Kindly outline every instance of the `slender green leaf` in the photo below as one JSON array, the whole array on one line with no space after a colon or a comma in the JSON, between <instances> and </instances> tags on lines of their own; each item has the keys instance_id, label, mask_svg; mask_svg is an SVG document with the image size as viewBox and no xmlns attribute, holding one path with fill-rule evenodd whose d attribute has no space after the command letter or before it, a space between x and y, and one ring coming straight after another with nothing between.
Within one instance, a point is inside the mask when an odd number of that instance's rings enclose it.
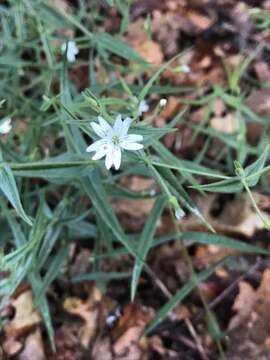
<instances>
[{"instance_id":1,"label":"slender green leaf","mask_svg":"<svg viewBox=\"0 0 270 360\"><path fill-rule=\"evenodd\" d=\"M147 63L138 53L123 42L118 38L107 33L101 33L103 34L98 34L94 36L94 40L97 45L117 55L130 61L138 62L147 65Z\"/></svg>"},{"instance_id":2,"label":"slender green leaf","mask_svg":"<svg viewBox=\"0 0 270 360\"><path fill-rule=\"evenodd\" d=\"M20 198L15 179L11 170L9 166L5 164L0 168L0 188L5 196L9 201L20 217L28 224L32 226L32 222L25 212L22 206Z\"/></svg>"},{"instance_id":3,"label":"slender green leaf","mask_svg":"<svg viewBox=\"0 0 270 360\"><path fill-rule=\"evenodd\" d=\"M135 260L132 277L131 286L131 298L133 302L136 294L137 285L142 271L143 266L143 262L146 258L149 251L152 245L153 240L157 223L161 215L163 210L166 203L166 197L160 195L157 199L150 213L143 230L138 246L137 251L140 257Z\"/></svg>"},{"instance_id":4,"label":"slender green leaf","mask_svg":"<svg viewBox=\"0 0 270 360\"><path fill-rule=\"evenodd\" d=\"M259 247L254 245L249 244L242 241L225 236L221 235L208 233L198 232L194 232L184 232L183 235L184 240L189 242L196 243L221 246L222 247L234 249L242 252L266 255L270 255L270 251Z\"/></svg>"}]
</instances>

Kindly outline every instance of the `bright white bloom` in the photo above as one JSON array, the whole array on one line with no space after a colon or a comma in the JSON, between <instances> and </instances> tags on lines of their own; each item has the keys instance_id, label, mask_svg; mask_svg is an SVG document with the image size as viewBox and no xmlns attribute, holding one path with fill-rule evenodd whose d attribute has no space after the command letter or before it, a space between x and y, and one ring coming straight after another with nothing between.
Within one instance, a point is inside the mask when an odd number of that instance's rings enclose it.
<instances>
[{"instance_id":1,"label":"bright white bloom","mask_svg":"<svg viewBox=\"0 0 270 360\"><path fill-rule=\"evenodd\" d=\"M137 143L143 140L143 136L135 134L127 134L132 121L129 117L125 118L123 122L120 114L116 118L116 119L113 127L109 125L107 121L100 116L98 117L99 123L91 122L91 125L96 134L101 138L92 144L85 150L88 152L96 152L92 158L94 160L99 160L105 156L105 165L108 170L114 165L115 170L119 169L121 162L121 153L122 149L127 150L131 150L135 151L143 148L143 144Z\"/></svg>"},{"instance_id":2,"label":"bright white bloom","mask_svg":"<svg viewBox=\"0 0 270 360\"><path fill-rule=\"evenodd\" d=\"M163 99L160 99L159 103L160 107L165 107L167 103L167 99L165 98L161 98Z\"/></svg>"},{"instance_id":3,"label":"bright white bloom","mask_svg":"<svg viewBox=\"0 0 270 360\"><path fill-rule=\"evenodd\" d=\"M66 46L68 46L67 53L67 58L69 62L74 62L76 58L76 56L79 52L79 49L77 47L75 42L73 41L68 41L67 45L66 43L64 43L62 44L61 49L63 53L66 51Z\"/></svg>"},{"instance_id":4,"label":"bright white bloom","mask_svg":"<svg viewBox=\"0 0 270 360\"><path fill-rule=\"evenodd\" d=\"M140 101L140 102L138 106L138 115L141 116L142 114L143 113L148 111L149 109L149 105L147 104L145 100L144 100Z\"/></svg>"},{"instance_id":5,"label":"bright white bloom","mask_svg":"<svg viewBox=\"0 0 270 360\"><path fill-rule=\"evenodd\" d=\"M8 117L3 119L2 120L0 123L0 134L8 134L11 130L12 129L11 118Z\"/></svg>"}]
</instances>

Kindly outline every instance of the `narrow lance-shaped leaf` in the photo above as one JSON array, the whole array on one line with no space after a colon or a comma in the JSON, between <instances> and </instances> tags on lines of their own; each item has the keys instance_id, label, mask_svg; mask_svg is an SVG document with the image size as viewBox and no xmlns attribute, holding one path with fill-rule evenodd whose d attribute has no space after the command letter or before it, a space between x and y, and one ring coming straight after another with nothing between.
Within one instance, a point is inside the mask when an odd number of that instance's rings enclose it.
<instances>
[{"instance_id":1,"label":"narrow lance-shaped leaf","mask_svg":"<svg viewBox=\"0 0 270 360\"><path fill-rule=\"evenodd\" d=\"M118 38L107 33L102 33L104 34L99 34L94 36L94 39L95 43L106 50L130 61L133 61L141 63L145 65L149 65L139 54Z\"/></svg>"},{"instance_id":2,"label":"narrow lance-shaped leaf","mask_svg":"<svg viewBox=\"0 0 270 360\"><path fill-rule=\"evenodd\" d=\"M151 247L153 240L157 223L160 217L164 207L166 203L166 196L160 196L156 201L147 220L142 233L139 243L137 251L140 258L136 258L135 264L133 270L131 286L131 297L132 301L134 300L136 293L137 284L140 277L143 266L143 260L145 260L149 250Z\"/></svg>"},{"instance_id":3,"label":"narrow lance-shaped leaf","mask_svg":"<svg viewBox=\"0 0 270 360\"><path fill-rule=\"evenodd\" d=\"M208 233L189 231L191 232L184 232L183 235L184 240L189 242L196 243L204 244L221 246L222 247L234 249L239 251L248 253L259 254L270 255L270 251L259 247L254 245L249 244L239 240L231 238L226 236Z\"/></svg>"},{"instance_id":4,"label":"narrow lance-shaped leaf","mask_svg":"<svg viewBox=\"0 0 270 360\"><path fill-rule=\"evenodd\" d=\"M247 182L250 187L256 186L260 178L260 174L256 175L255 174L256 173L261 171L259 170L262 170L268 158L269 152L269 145L267 145L265 149L257 160L250 165L245 168L244 172L246 177L247 177L254 174L254 175L254 176L250 178Z\"/></svg>"},{"instance_id":5,"label":"narrow lance-shaped leaf","mask_svg":"<svg viewBox=\"0 0 270 360\"><path fill-rule=\"evenodd\" d=\"M5 164L4 163L0 169L0 187L2 191L5 196L9 201L20 217L27 223L32 226L32 222L25 212L21 203L21 202L18 190L15 179L11 170L9 166Z\"/></svg>"},{"instance_id":6,"label":"narrow lance-shaped leaf","mask_svg":"<svg viewBox=\"0 0 270 360\"><path fill-rule=\"evenodd\" d=\"M243 189L243 185L238 177L232 177L232 178L212 183L211 184L199 185L198 189L205 191L211 192L230 193L238 193ZM258 159L250 165L244 169L244 175L247 179L247 183L250 187L255 186L258 182L260 178L260 172L263 168L268 157L269 153L269 144ZM197 188L194 185L193 188ZM258 175L255 174L258 172Z\"/></svg>"}]
</instances>

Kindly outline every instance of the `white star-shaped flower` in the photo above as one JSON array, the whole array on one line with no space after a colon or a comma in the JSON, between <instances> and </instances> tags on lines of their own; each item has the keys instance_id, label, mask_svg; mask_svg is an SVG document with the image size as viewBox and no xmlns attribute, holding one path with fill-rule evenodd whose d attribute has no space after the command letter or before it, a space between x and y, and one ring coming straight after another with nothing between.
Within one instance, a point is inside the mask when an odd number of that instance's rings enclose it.
<instances>
[{"instance_id":1,"label":"white star-shaped flower","mask_svg":"<svg viewBox=\"0 0 270 360\"><path fill-rule=\"evenodd\" d=\"M2 121L0 121L0 134L8 134L11 130L12 129L11 118L7 117L7 118L2 119Z\"/></svg>"},{"instance_id":2,"label":"white star-shaped flower","mask_svg":"<svg viewBox=\"0 0 270 360\"><path fill-rule=\"evenodd\" d=\"M143 113L148 111L149 110L149 106L145 100L143 100L139 102L138 107L138 114L140 117Z\"/></svg>"},{"instance_id":3,"label":"white star-shaped flower","mask_svg":"<svg viewBox=\"0 0 270 360\"><path fill-rule=\"evenodd\" d=\"M77 56L79 52L79 49L77 47L75 42L73 41L68 41L67 43L63 43L61 47L62 52L64 53L66 50L66 46L68 46L67 51L67 60L70 62L74 62L76 58L76 54Z\"/></svg>"},{"instance_id":4,"label":"white star-shaped flower","mask_svg":"<svg viewBox=\"0 0 270 360\"><path fill-rule=\"evenodd\" d=\"M143 148L143 144L137 143L143 140L143 136L135 134L127 134L132 121L129 117L125 118L123 122L120 114L116 118L113 128L104 118L100 116L98 117L99 123L91 122L91 125L96 134L101 138L92 144L85 150L88 152L96 152L92 158L94 160L99 160L105 156L105 165L108 170L113 166L117 170L119 169L121 162L121 154L122 150L131 150L135 151L139 150Z\"/></svg>"}]
</instances>

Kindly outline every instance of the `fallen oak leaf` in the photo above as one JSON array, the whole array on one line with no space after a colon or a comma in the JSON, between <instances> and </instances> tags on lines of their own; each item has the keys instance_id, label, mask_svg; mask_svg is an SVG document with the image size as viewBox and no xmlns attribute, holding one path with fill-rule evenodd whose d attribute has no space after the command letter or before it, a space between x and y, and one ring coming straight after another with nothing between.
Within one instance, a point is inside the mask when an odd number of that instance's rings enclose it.
<instances>
[{"instance_id":1,"label":"fallen oak leaf","mask_svg":"<svg viewBox=\"0 0 270 360\"><path fill-rule=\"evenodd\" d=\"M90 294L85 301L77 297L69 297L65 299L63 306L66 311L71 314L80 317L84 322L79 335L80 343L83 347L88 348L89 345L98 332L99 328L105 325L106 318L111 310L110 305L114 302L112 301L108 302L108 299L102 295L102 294L94 285Z\"/></svg>"},{"instance_id":2,"label":"fallen oak leaf","mask_svg":"<svg viewBox=\"0 0 270 360\"><path fill-rule=\"evenodd\" d=\"M219 116L212 117L210 121L211 128L213 128L215 130L228 134L232 134L236 133L239 129L239 124L238 120L234 114L230 113L229 113L223 117Z\"/></svg>"},{"instance_id":3,"label":"fallen oak leaf","mask_svg":"<svg viewBox=\"0 0 270 360\"><path fill-rule=\"evenodd\" d=\"M158 66L162 64L164 57L160 46L158 43L151 40L147 40L147 41L138 44L134 46L134 48L138 53L144 59L154 66Z\"/></svg>"},{"instance_id":4,"label":"fallen oak leaf","mask_svg":"<svg viewBox=\"0 0 270 360\"><path fill-rule=\"evenodd\" d=\"M227 354L227 358L234 360L242 358L246 360L269 359L270 353L269 341L270 321L270 270L269 268L264 271L260 286L255 290L248 282L240 282L239 287L239 293L235 300L232 308L237 312L232 318L228 326L228 334L230 338ZM241 338L241 342L239 342L239 338Z\"/></svg>"},{"instance_id":5,"label":"fallen oak leaf","mask_svg":"<svg viewBox=\"0 0 270 360\"><path fill-rule=\"evenodd\" d=\"M7 337L18 337L26 334L27 333L32 331L37 325L41 323L41 316L38 311L34 309L33 302L32 293L30 290L22 293L16 299L11 302L12 305L15 309L15 315L13 319L5 324L4 328L4 332Z\"/></svg>"},{"instance_id":6,"label":"fallen oak leaf","mask_svg":"<svg viewBox=\"0 0 270 360\"><path fill-rule=\"evenodd\" d=\"M88 347L91 340L95 334L97 323L98 310L93 308L88 301L84 302L84 301L78 298L67 298L64 303L64 309L68 312L74 315L78 316L85 321L85 325L83 326L79 335L80 339L80 343L86 348Z\"/></svg>"}]
</instances>

